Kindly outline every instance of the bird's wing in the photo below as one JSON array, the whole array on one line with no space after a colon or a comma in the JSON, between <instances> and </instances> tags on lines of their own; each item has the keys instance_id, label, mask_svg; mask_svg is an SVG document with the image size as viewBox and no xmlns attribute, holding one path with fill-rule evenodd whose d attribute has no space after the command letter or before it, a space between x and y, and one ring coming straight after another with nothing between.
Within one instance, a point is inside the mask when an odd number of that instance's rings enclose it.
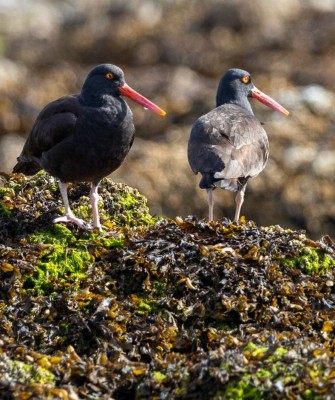
<instances>
[{"instance_id":1,"label":"bird's wing","mask_svg":"<svg viewBox=\"0 0 335 400\"><path fill-rule=\"evenodd\" d=\"M190 164L192 169L195 173L200 172L203 174L208 173L212 173L216 179L237 179L241 177L255 176L264 168L268 155L268 141L267 136L259 121L252 115L246 113L241 107L233 105L224 105L215 109L199 119L192 128L188 151Z\"/></svg>"},{"instance_id":2,"label":"bird's wing","mask_svg":"<svg viewBox=\"0 0 335 400\"><path fill-rule=\"evenodd\" d=\"M42 168L38 164L38 160L42 154L61 142L73 133L81 107L77 95L65 96L48 104L39 114L34 124L21 153L18 158L18 162L12 172L22 172L28 174L35 173Z\"/></svg>"}]
</instances>

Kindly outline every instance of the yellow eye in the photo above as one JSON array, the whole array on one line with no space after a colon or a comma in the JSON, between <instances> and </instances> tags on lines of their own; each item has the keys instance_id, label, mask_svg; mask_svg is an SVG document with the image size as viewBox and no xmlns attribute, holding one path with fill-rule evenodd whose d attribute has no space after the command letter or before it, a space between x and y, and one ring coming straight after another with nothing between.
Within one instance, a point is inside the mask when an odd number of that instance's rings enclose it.
<instances>
[{"instance_id":1,"label":"yellow eye","mask_svg":"<svg viewBox=\"0 0 335 400\"><path fill-rule=\"evenodd\" d=\"M109 72L105 74L105 77L110 80L114 79L114 74L110 72Z\"/></svg>"},{"instance_id":2,"label":"yellow eye","mask_svg":"<svg viewBox=\"0 0 335 400\"><path fill-rule=\"evenodd\" d=\"M250 83L250 81L251 79L249 75L246 75L242 77L241 80L244 84L246 84Z\"/></svg>"}]
</instances>

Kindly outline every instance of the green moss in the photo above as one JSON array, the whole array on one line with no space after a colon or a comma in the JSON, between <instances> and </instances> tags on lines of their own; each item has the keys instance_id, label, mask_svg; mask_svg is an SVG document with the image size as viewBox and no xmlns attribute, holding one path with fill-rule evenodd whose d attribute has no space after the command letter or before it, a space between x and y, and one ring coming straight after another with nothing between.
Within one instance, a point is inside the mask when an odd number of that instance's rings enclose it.
<instances>
[{"instance_id":1,"label":"green moss","mask_svg":"<svg viewBox=\"0 0 335 400\"><path fill-rule=\"evenodd\" d=\"M5 203L5 201L1 201L3 202L0 202L0 216L7 217L9 217L11 214L10 210L8 208ZM6 196L13 194L13 190L10 188L6 187L2 187L1 189L0 187L0 200L1 200Z\"/></svg>"},{"instance_id":2,"label":"green moss","mask_svg":"<svg viewBox=\"0 0 335 400\"><path fill-rule=\"evenodd\" d=\"M72 283L85 278L85 272L87 268L87 263L92 259L87 250L82 246L73 247L76 243L76 239L65 226L55 225L53 233L37 233L31 236L31 240L40 243L49 244L42 253L42 257L36 266L32 276L27 277L24 286L26 288L33 288L38 292L52 291L54 284L64 284L66 282Z\"/></svg>"},{"instance_id":3,"label":"green moss","mask_svg":"<svg viewBox=\"0 0 335 400\"><path fill-rule=\"evenodd\" d=\"M158 383L161 383L167 376L163 373L159 371L154 371L156 372L153 372L152 376L154 380Z\"/></svg>"},{"instance_id":4,"label":"green moss","mask_svg":"<svg viewBox=\"0 0 335 400\"><path fill-rule=\"evenodd\" d=\"M122 235L116 237L108 236L103 236L100 234L96 234L92 233L90 234L90 238L91 244L92 244L98 248L98 247L105 250L116 248L124 247L124 236ZM87 240L79 240L78 242L83 245L86 246L87 244Z\"/></svg>"},{"instance_id":5,"label":"green moss","mask_svg":"<svg viewBox=\"0 0 335 400\"><path fill-rule=\"evenodd\" d=\"M227 332L235 329L238 328L239 325L237 323L230 321L231 322L216 321L216 322L214 325L217 329L223 331L223 332Z\"/></svg>"},{"instance_id":6,"label":"green moss","mask_svg":"<svg viewBox=\"0 0 335 400\"><path fill-rule=\"evenodd\" d=\"M76 206L76 214L78 217L83 219L87 221L92 217L92 211L91 207L89 203L89 199L85 197L86 198L82 197L81 200L82 201L87 199L88 204L78 206L77 208Z\"/></svg>"},{"instance_id":7,"label":"green moss","mask_svg":"<svg viewBox=\"0 0 335 400\"><path fill-rule=\"evenodd\" d=\"M168 290L166 281L154 279L152 282L153 282L153 287L152 291L153 295L157 298L164 297L167 295L167 290Z\"/></svg>"},{"instance_id":8,"label":"green moss","mask_svg":"<svg viewBox=\"0 0 335 400\"><path fill-rule=\"evenodd\" d=\"M285 349L281 348L275 351L272 356L266 357L266 354L262 359L262 368L259 368L251 374L247 373L244 374L240 381L230 382L227 386L221 398L226 399L242 400L247 399L253 400L260 399L267 399L267 390L271 389L273 383L279 381L283 387L297 384L298 378L304 367L301 363L294 362L289 364L282 362L281 357L289 351ZM263 353L264 348L260 347L256 348L248 345L252 358L258 359L259 355ZM310 392L306 398L310 399L314 398ZM257 377L257 387L254 385L255 377Z\"/></svg>"},{"instance_id":9,"label":"green moss","mask_svg":"<svg viewBox=\"0 0 335 400\"><path fill-rule=\"evenodd\" d=\"M279 358L286 354L289 350L286 348L282 347L278 347L274 352L273 355Z\"/></svg>"},{"instance_id":10,"label":"green moss","mask_svg":"<svg viewBox=\"0 0 335 400\"><path fill-rule=\"evenodd\" d=\"M251 342L246 346L245 345L244 351L249 351L253 358L254 357L258 357L267 352L268 351L268 347L263 346L259 346Z\"/></svg>"},{"instance_id":11,"label":"green moss","mask_svg":"<svg viewBox=\"0 0 335 400\"><path fill-rule=\"evenodd\" d=\"M105 193L105 204L111 204L109 211L105 214L105 218L113 221L116 226L124 226L128 227L143 226L149 226L155 224L160 218L153 217L150 213L147 204L147 199L139 193L137 189L132 188L122 184L112 184L110 180L104 179L101 186L101 190L107 189L109 193Z\"/></svg>"},{"instance_id":12,"label":"green moss","mask_svg":"<svg viewBox=\"0 0 335 400\"><path fill-rule=\"evenodd\" d=\"M133 196L129 193L125 193L120 199L120 204L124 206L124 207L129 209L130 208L137 202L135 197Z\"/></svg>"},{"instance_id":13,"label":"green moss","mask_svg":"<svg viewBox=\"0 0 335 400\"><path fill-rule=\"evenodd\" d=\"M279 347L273 351L272 351L267 347L250 342L244 349L243 354L249 361L251 366L256 361L260 361L263 363L253 372L259 381L258 388L260 390L265 394L267 390L271 388L271 385L269 388L269 382L277 382L284 387L289 385L296 384L299 376L304 368L303 364L296 362L292 362L288 364L281 359L289 352L289 349L283 347ZM244 381L247 380L245 377Z\"/></svg>"},{"instance_id":14,"label":"green moss","mask_svg":"<svg viewBox=\"0 0 335 400\"><path fill-rule=\"evenodd\" d=\"M152 310L151 306L147 303L142 300L141 300L138 306L138 309L142 311L148 311L150 313Z\"/></svg>"},{"instance_id":15,"label":"green moss","mask_svg":"<svg viewBox=\"0 0 335 400\"><path fill-rule=\"evenodd\" d=\"M4 204L0 203L0 216L9 217L10 217L11 213L10 212Z\"/></svg>"},{"instance_id":16,"label":"green moss","mask_svg":"<svg viewBox=\"0 0 335 400\"><path fill-rule=\"evenodd\" d=\"M140 298L140 301L136 308L136 313L140 315L156 314L162 309L158 306L157 301L158 300L152 299L146 299Z\"/></svg>"},{"instance_id":17,"label":"green moss","mask_svg":"<svg viewBox=\"0 0 335 400\"><path fill-rule=\"evenodd\" d=\"M134 226L134 220L136 221L135 225L151 225L157 222L158 219L151 216L148 208L145 209L142 204L142 209L139 213L137 210L140 202L143 203L143 202L147 203L144 197L140 195L134 196L134 194L128 193L124 193L120 198L120 204L123 209L122 215L124 224L128 226Z\"/></svg>"},{"instance_id":18,"label":"green moss","mask_svg":"<svg viewBox=\"0 0 335 400\"><path fill-rule=\"evenodd\" d=\"M281 263L285 266L291 268L299 268L304 272L310 275L318 274L321 275L325 274L327 270L335 267L335 259L332 258L321 249L317 249L312 247L307 246L301 248L298 256L283 259Z\"/></svg>"},{"instance_id":19,"label":"green moss","mask_svg":"<svg viewBox=\"0 0 335 400\"><path fill-rule=\"evenodd\" d=\"M319 395L318 397L314 391L310 389L307 389L302 392L302 398L306 400L313 400L317 398L321 398L320 397Z\"/></svg>"},{"instance_id":20,"label":"green moss","mask_svg":"<svg viewBox=\"0 0 335 400\"><path fill-rule=\"evenodd\" d=\"M227 385L222 397L223 399L244 400L259 400L264 398L258 388L254 386L249 383L250 377L249 375L245 376L243 380L236 382L232 382Z\"/></svg>"},{"instance_id":21,"label":"green moss","mask_svg":"<svg viewBox=\"0 0 335 400\"><path fill-rule=\"evenodd\" d=\"M0 199L3 199L4 196L9 194L14 192L13 191L11 188L7 187L3 187L1 188L0 189Z\"/></svg>"},{"instance_id":22,"label":"green moss","mask_svg":"<svg viewBox=\"0 0 335 400\"><path fill-rule=\"evenodd\" d=\"M47 244L66 246L75 244L77 241L77 239L71 231L65 225L59 224L55 224L50 231L40 232L33 234L30 238L33 242Z\"/></svg>"},{"instance_id":23,"label":"green moss","mask_svg":"<svg viewBox=\"0 0 335 400\"><path fill-rule=\"evenodd\" d=\"M76 237L66 226L60 224L56 224L48 231L39 232L32 234L29 238L31 242L42 244L41 258L36 265L33 274L25 277L24 289L33 289L37 292L52 292L57 287L63 288L74 284L79 287L82 280L86 279L86 272L89 266L107 250L116 247L122 247L124 244L122 236L115 237L105 236L99 233L80 231Z\"/></svg>"},{"instance_id":24,"label":"green moss","mask_svg":"<svg viewBox=\"0 0 335 400\"><path fill-rule=\"evenodd\" d=\"M55 384L55 376L48 370L42 367L28 364L20 361L14 361L10 363L11 371L10 369L10 375L14 381L23 382L35 383L44 384Z\"/></svg>"}]
</instances>

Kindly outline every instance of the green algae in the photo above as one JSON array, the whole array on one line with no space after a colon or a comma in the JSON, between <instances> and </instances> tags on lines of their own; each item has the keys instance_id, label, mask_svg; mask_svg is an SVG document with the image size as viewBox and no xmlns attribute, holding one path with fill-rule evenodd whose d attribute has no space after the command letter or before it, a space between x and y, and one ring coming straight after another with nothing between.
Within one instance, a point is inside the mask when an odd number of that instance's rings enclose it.
<instances>
[{"instance_id":1,"label":"green algae","mask_svg":"<svg viewBox=\"0 0 335 400\"><path fill-rule=\"evenodd\" d=\"M146 226L151 225L157 222L158 218L153 218L149 212L149 209L146 205L146 199L136 190L132 190L129 192L122 192L119 201L122 211L121 213L123 221L126 226L142 225ZM140 211L136 211L140 209Z\"/></svg>"},{"instance_id":2,"label":"green algae","mask_svg":"<svg viewBox=\"0 0 335 400\"><path fill-rule=\"evenodd\" d=\"M286 348L282 347L278 347L278 349L277 347L273 354L274 357L281 357L288 353L289 350Z\"/></svg>"},{"instance_id":3,"label":"green algae","mask_svg":"<svg viewBox=\"0 0 335 400\"><path fill-rule=\"evenodd\" d=\"M163 221L148 227L140 226L128 195L137 192L105 179L98 191L105 201L99 203L103 224L114 232L83 231L71 225L52 224L52 219L58 215L62 204L57 187L49 177L41 175L38 179L39 185L23 180L20 188L6 192L4 204L13 206L10 217L0 219L5 246L0 248L1 293L5 306L0 306L0 327L4 342L1 351L10 355L11 360L47 366L34 352L47 355L51 371L56 378L55 383L33 385L9 379L3 393L16 385L15 393L30 391L38 398L62 398L61 394L103 398L182 398L239 399L288 398L317 399L334 389L334 359L335 355L333 277L335 272L328 268L326 277L303 275L301 265L285 265L282 261L310 255L312 250L327 249L326 243L311 242L302 233L273 227L260 229L250 222L237 227L223 221L208 223L192 218ZM91 217L87 184L69 185L69 199L74 213L88 221ZM44 274L28 282L42 265ZM123 215L128 206L129 214L127 225ZM328 257L334 255L329 246ZM52 363L53 357L63 360ZM140 200L138 206L146 213ZM105 377L109 377L107 389Z\"/></svg>"},{"instance_id":4,"label":"green algae","mask_svg":"<svg viewBox=\"0 0 335 400\"><path fill-rule=\"evenodd\" d=\"M3 199L5 195L7 195L13 192L13 190L9 187L1 187L0 190L0 199Z\"/></svg>"},{"instance_id":5,"label":"green algae","mask_svg":"<svg viewBox=\"0 0 335 400\"><path fill-rule=\"evenodd\" d=\"M149 313L152 311L152 307L146 302L142 300L141 300L138 306L138 310L146 312L150 312Z\"/></svg>"},{"instance_id":6,"label":"green algae","mask_svg":"<svg viewBox=\"0 0 335 400\"><path fill-rule=\"evenodd\" d=\"M140 301L137 307L136 313L144 315L153 314L157 314L161 309L158 304L157 301L157 299L146 299L140 298Z\"/></svg>"},{"instance_id":7,"label":"green algae","mask_svg":"<svg viewBox=\"0 0 335 400\"><path fill-rule=\"evenodd\" d=\"M99 256L100 252L113 248L123 246L123 237L104 237L100 234L90 233L83 233L76 236L66 227L60 224L56 224L48 231L44 231L35 233L30 236L29 240L35 243L39 243L43 244L40 259L37 263L32 274L26 277L23 288L28 289L33 289L37 292L48 292L52 291L57 287L61 287L65 288L73 284L79 288L82 281L86 279L86 271L94 262Z\"/></svg>"},{"instance_id":8,"label":"green algae","mask_svg":"<svg viewBox=\"0 0 335 400\"><path fill-rule=\"evenodd\" d=\"M99 193L104 200L98 203L100 218L103 225L108 228L123 227L130 228L138 226L149 226L155 224L160 218L152 216L147 205L147 200L144 196L140 194L138 190L121 183L113 183L110 179L106 178L101 181L99 188ZM69 197L72 197L71 205L76 216L87 221L91 220L92 214L90 200L87 194L87 185L83 183L74 185L70 183L69 188ZM64 213L65 209L62 205L59 212Z\"/></svg>"},{"instance_id":9,"label":"green algae","mask_svg":"<svg viewBox=\"0 0 335 400\"><path fill-rule=\"evenodd\" d=\"M246 351L250 353L252 357L258 357L262 355L268 351L268 347L264 346L258 346L255 344L251 342L244 348L244 351Z\"/></svg>"},{"instance_id":10,"label":"green algae","mask_svg":"<svg viewBox=\"0 0 335 400\"><path fill-rule=\"evenodd\" d=\"M282 265L291 268L297 268L310 275L317 274L321 276L325 274L329 270L335 268L335 259L329 256L325 251L321 249L317 249L309 246L305 246L300 249L299 254L295 257L287 257L281 261Z\"/></svg>"},{"instance_id":11,"label":"green algae","mask_svg":"<svg viewBox=\"0 0 335 400\"><path fill-rule=\"evenodd\" d=\"M10 217L11 213L10 212L6 206L4 204L0 203L0 215L6 217Z\"/></svg>"},{"instance_id":12,"label":"green algae","mask_svg":"<svg viewBox=\"0 0 335 400\"><path fill-rule=\"evenodd\" d=\"M4 199L8 195L13 193L13 190L10 188L6 187L2 187L1 189L0 187L0 216L6 217L10 217L11 213L8 206L5 202Z\"/></svg>"},{"instance_id":13,"label":"green algae","mask_svg":"<svg viewBox=\"0 0 335 400\"><path fill-rule=\"evenodd\" d=\"M240 400L258 400L266 398L261 394L259 389L248 382L251 377L247 374L242 380L235 382L230 382L227 386L221 397L221 393L217 394L213 399L217 399L221 398L223 399Z\"/></svg>"},{"instance_id":14,"label":"green algae","mask_svg":"<svg viewBox=\"0 0 335 400\"><path fill-rule=\"evenodd\" d=\"M25 382L29 383L50 384L54 384L56 380L54 374L47 369L40 366L33 365L25 363L21 361L10 361L9 365L10 367L9 375L11 376L13 380L21 383Z\"/></svg>"},{"instance_id":15,"label":"green algae","mask_svg":"<svg viewBox=\"0 0 335 400\"><path fill-rule=\"evenodd\" d=\"M132 188L121 183L114 183L106 178L101 181L100 190L104 198L104 201L102 213L103 215L102 219L108 220L112 222L114 226L123 226L129 228L139 226L148 226L153 225L163 218L152 216L147 205L147 199L142 195L139 192L136 188Z\"/></svg>"},{"instance_id":16,"label":"green algae","mask_svg":"<svg viewBox=\"0 0 335 400\"><path fill-rule=\"evenodd\" d=\"M53 218L65 212L58 186L57 180L43 171L41 171L32 177L26 177L20 174L7 175L1 174L0 203L0 216L10 217L7 212L11 212L13 221L17 215L24 213L26 217L18 222L17 230L26 224L31 217L36 218L32 223L40 229L46 224L50 224L51 219L48 215ZM114 229L119 227L128 228L154 225L160 218L151 215L148 207L146 198L135 189L121 183L115 183L106 177L99 185L99 194L102 199L98 204L101 223L107 229ZM89 196L90 188L88 184L82 182L68 185L68 195L71 207L75 215L89 222L92 218L92 211Z\"/></svg>"},{"instance_id":17,"label":"green algae","mask_svg":"<svg viewBox=\"0 0 335 400\"><path fill-rule=\"evenodd\" d=\"M289 355L290 349L283 347L278 347L274 350L267 346L260 345L250 342L244 349L243 354L249 362L262 362L254 372L253 378L247 373L244 374L243 381L229 384L227 388L228 393L226 398L234 398L241 399L246 398L251 399L266 398L266 393L273 385L277 385L283 388L287 386L293 386L299 383L299 376L304 373L305 367L298 359L298 355L293 351L289 364L283 360ZM308 370L309 375L314 379L322 376L322 373L314 368L314 366L310 366ZM257 388L253 383L257 377ZM260 396L263 392L264 397ZM315 376L312 376L314 372Z\"/></svg>"},{"instance_id":18,"label":"green algae","mask_svg":"<svg viewBox=\"0 0 335 400\"><path fill-rule=\"evenodd\" d=\"M159 371L154 371L152 374L152 378L158 383L160 383L165 379L167 378L167 375Z\"/></svg>"}]
</instances>

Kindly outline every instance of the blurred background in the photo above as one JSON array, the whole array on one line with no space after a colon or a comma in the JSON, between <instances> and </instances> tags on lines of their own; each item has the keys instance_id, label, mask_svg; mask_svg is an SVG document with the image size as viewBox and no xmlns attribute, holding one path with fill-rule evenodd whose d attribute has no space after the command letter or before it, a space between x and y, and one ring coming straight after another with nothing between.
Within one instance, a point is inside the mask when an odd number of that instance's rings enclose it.
<instances>
[{"instance_id":1,"label":"blurred background","mask_svg":"<svg viewBox=\"0 0 335 400\"><path fill-rule=\"evenodd\" d=\"M275 99L290 111L288 118L251 99L256 116L264 123L270 142L270 158L264 172L249 183L242 213L260 225L279 224L286 228L305 229L312 238L335 233L335 0L278 0L274 2L266 0L94 0L0 0L0 170L10 172L38 113L45 104L65 94L78 92L87 74L93 66L102 63L114 63L124 69L128 84L169 112L165 119L149 113L129 100L137 130L135 143L122 167L111 177L138 188L147 198L152 213L168 217L196 215L200 218L208 218L206 192L197 188L200 177L193 174L187 162L187 143L191 128L196 119L215 107L216 90L220 77L228 68L237 67L250 72L257 87ZM234 193L216 190L215 218L233 217L235 208Z\"/></svg>"}]
</instances>

